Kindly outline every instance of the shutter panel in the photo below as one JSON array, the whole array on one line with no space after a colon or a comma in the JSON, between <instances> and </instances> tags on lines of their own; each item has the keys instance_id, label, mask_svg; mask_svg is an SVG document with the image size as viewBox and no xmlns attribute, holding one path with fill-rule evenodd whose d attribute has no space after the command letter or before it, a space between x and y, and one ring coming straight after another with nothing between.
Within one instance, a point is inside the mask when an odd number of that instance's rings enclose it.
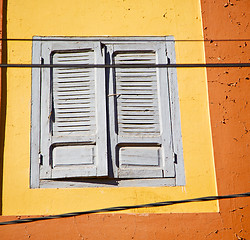
<instances>
[{"instance_id":1,"label":"shutter panel","mask_svg":"<svg viewBox=\"0 0 250 240\"><path fill-rule=\"evenodd\" d=\"M55 68L53 71L53 103L54 111L53 136L81 136L83 133L87 135L94 135L96 127L95 110L95 73L93 68ZM52 57L54 64L89 64L94 62L94 51L88 51L84 52L69 52L55 53Z\"/></svg>"},{"instance_id":2,"label":"shutter panel","mask_svg":"<svg viewBox=\"0 0 250 240\"><path fill-rule=\"evenodd\" d=\"M73 68L65 66L64 68L44 69L42 79L42 101L41 152L44 161L41 170L41 179L73 177L87 177L106 176L108 172L107 167L106 125L105 80L104 69L84 68ZM61 64L104 64L104 59L100 43L79 43L73 42L66 44L52 42L54 43L45 43L43 55L46 63Z\"/></svg>"},{"instance_id":3,"label":"shutter panel","mask_svg":"<svg viewBox=\"0 0 250 240\"><path fill-rule=\"evenodd\" d=\"M118 120L118 133L124 136L127 135L140 136L159 135L159 118L157 88L157 84L156 69L142 69L124 68L122 69L116 69L115 71L117 91L121 96L117 98ZM134 64L143 63L154 64L156 61L156 55L152 52L134 52L124 53L120 52L115 57L115 64Z\"/></svg>"},{"instance_id":4,"label":"shutter panel","mask_svg":"<svg viewBox=\"0 0 250 240\"><path fill-rule=\"evenodd\" d=\"M112 143L115 145L113 155L116 156L116 163L119 167L115 177L124 178L146 178L175 177L173 158L173 153L170 112L169 103L169 96L166 69L148 68L116 68L113 72L115 91L110 95L114 95L114 118L115 128L113 132L115 141ZM112 62L115 64L149 64L166 63L165 44L158 43L146 44L131 44L117 44L112 47Z\"/></svg>"}]
</instances>

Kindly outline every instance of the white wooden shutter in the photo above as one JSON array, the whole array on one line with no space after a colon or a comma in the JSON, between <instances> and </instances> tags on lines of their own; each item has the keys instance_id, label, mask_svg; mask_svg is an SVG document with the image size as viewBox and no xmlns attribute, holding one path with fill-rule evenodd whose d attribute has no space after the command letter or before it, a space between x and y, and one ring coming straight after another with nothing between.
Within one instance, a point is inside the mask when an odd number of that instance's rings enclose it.
<instances>
[{"instance_id":1,"label":"white wooden shutter","mask_svg":"<svg viewBox=\"0 0 250 240\"><path fill-rule=\"evenodd\" d=\"M73 177L85 177L106 176L108 172L107 165L106 124L105 82L104 69L69 67L66 66L62 68L44 69L42 73L41 102L41 179ZM68 43L58 42L49 42L44 44L41 55L44 59L44 63L51 64L104 64L104 58L100 43L80 42L72 42Z\"/></svg>"},{"instance_id":2,"label":"white wooden shutter","mask_svg":"<svg viewBox=\"0 0 250 240\"><path fill-rule=\"evenodd\" d=\"M115 177L122 178L144 178L175 177L173 157L173 151L169 97L167 69L149 68L117 68L113 70L111 79L113 79L114 91L111 92L110 107L113 112L114 119L110 122L116 127L110 129L113 141L112 154L115 159L114 170L116 167ZM167 63L165 43L129 43L123 44L115 44L109 47L111 54L111 60L113 64L148 64Z\"/></svg>"}]
</instances>

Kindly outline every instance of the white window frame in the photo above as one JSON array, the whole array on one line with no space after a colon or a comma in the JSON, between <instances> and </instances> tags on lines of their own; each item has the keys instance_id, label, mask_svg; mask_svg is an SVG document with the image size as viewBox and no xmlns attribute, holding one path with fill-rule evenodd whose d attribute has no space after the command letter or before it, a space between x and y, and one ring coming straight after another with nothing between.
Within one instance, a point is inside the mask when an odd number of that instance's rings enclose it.
<instances>
[{"instance_id":1,"label":"white window frame","mask_svg":"<svg viewBox=\"0 0 250 240\"><path fill-rule=\"evenodd\" d=\"M82 178L76 179L46 179L44 180L40 179L41 171L46 171L46 169L41 170L40 161L42 161L40 152L41 130L41 93L43 77L43 69L33 68L32 71L32 95L31 118L31 182L30 184L31 188L79 187L99 187L154 186L181 186L185 185L185 176L183 154L179 103L177 77L177 73L176 68L166 68L167 76L168 98L170 110L170 118L171 126L173 155L171 160L174 162L174 173L169 177L135 179L131 178L127 179L121 179L117 178L113 179L104 178L86 179ZM110 50L115 47L119 47L122 42L126 49L126 44L140 43L142 45L148 46L153 43L153 44L161 46L164 42L166 53L166 62L174 64L175 62L175 44L173 36L166 36L162 37L81 37L83 38L76 37L72 38L64 37L65 41L59 41L63 38L55 37L34 37L33 47L32 62L33 64L37 64L41 63L42 52L51 51L48 47L51 44L45 44L54 41L62 46L68 39L71 45L75 43L79 40L86 43L91 42L104 46ZM108 155L114 156L114 145L112 145L113 138L111 141L111 147L110 152L104 153ZM102 138L103 146L104 146L101 151L107 151L107 139ZM110 157L106 162L114 168L114 161L110 163ZM107 90L108 95L113 95L112 90L108 89ZM103 83L102 88L104 88L105 81L110 81L110 79L103 79ZM110 110L104 114L105 117L110 114ZM108 105L107 109L112 109ZM104 100L104 106L107 104ZM103 126L106 132L108 130ZM104 125L106 125L106 121L104 121ZM112 100L107 102L112 102Z\"/></svg>"}]
</instances>

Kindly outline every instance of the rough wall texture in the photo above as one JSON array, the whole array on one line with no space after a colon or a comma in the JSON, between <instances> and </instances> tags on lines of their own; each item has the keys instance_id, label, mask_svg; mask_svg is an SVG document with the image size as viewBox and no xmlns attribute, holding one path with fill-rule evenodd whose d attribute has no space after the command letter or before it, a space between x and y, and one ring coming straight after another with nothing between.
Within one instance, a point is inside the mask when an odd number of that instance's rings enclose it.
<instances>
[{"instance_id":1,"label":"rough wall texture","mask_svg":"<svg viewBox=\"0 0 250 240\"><path fill-rule=\"evenodd\" d=\"M190 198L205 195L217 195L217 190L212 143L212 139L207 86L206 69L202 68L177 69L179 92L184 160L185 164L186 184L184 188L180 186L170 187L143 188L139 187L119 188L115 187L99 188L73 188L41 189L29 189L30 177L30 144L32 140L30 135L31 91L31 84L39 80L31 74L31 68L8 68L6 73L5 82L6 107L3 168L3 215L38 215L95 209L110 206L117 206L121 204L129 205L152 202ZM176 56L177 62L183 63L194 62L203 63L205 59L203 36L202 20L199 0L182 1L178 0L91 0L74 0L70 1L50 0L37 1L31 0L22 1L8 0L7 9L3 12L7 14L7 38L30 39L34 36L110 36L157 36L172 35L177 39L184 40L175 42ZM144 209L132 210L128 213L189 213L218 212L218 201ZM9 41L5 49L8 63L31 63L32 57L32 41ZM185 41L189 39L198 39L201 41Z\"/></svg>"},{"instance_id":2,"label":"rough wall texture","mask_svg":"<svg viewBox=\"0 0 250 240\"><path fill-rule=\"evenodd\" d=\"M4 118L5 111L2 110L6 108L4 108L2 107L5 102L3 96L3 85L2 76L4 73L4 71L1 67L0 70L0 137L1 135L0 140L0 175L0 214L2 211L2 196L3 170L2 172L3 166L3 153L4 135L4 122L5 116ZM4 30L3 25L3 2L4 1L0 0L0 38L3 38L3 34ZM4 42L0 41L0 63L2 63L2 59L4 58L2 53L3 45L5 45Z\"/></svg>"},{"instance_id":3,"label":"rough wall texture","mask_svg":"<svg viewBox=\"0 0 250 240\"><path fill-rule=\"evenodd\" d=\"M246 192L250 190L249 175L250 163L248 158L250 153L249 145L250 141L249 128L250 111L249 104L250 97L249 93L250 85L250 68L225 68L221 69L207 69L211 119L216 170L218 187L218 193L222 195L227 193L240 192ZM250 9L250 3L248 0L224 1L210 1L202 0L202 7L204 30L204 35L205 39L234 39L239 41L210 41L205 43L206 57L208 63L230 63L249 62L250 48L250 41L245 41L250 35L249 17L246 12ZM225 233L217 232L218 239L248 239L250 235L249 213L250 215L249 198L227 201L220 202L220 217L223 222L223 229L225 229Z\"/></svg>"},{"instance_id":4,"label":"rough wall texture","mask_svg":"<svg viewBox=\"0 0 250 240\"><path fill-rule=\"evenodd\" d=\"M250 239L250 207L248 198L240 198L242 199L224 200L220 201L220 213L198 214L150 214L146 215L106 214L84 216L66 219L51 220L33 223L7 226L0 227L0 233L1 239L117 239L218 239ZM249 180L248 173L250 169L248 158L250 151L249 123L250 111L249 107L250 101L250 70L246 68L229 68L225 69L208 69L208 86L215 160L218 188L218 194L225 194L245 192L249 191ZM228 1L224 0L202 0L202 9L205 39L213 39L205 43L207 62L249 62L250 52L249 47L250 41L215 41L214 39L246 39L249 35L249 16L247 19L247 9L250 9L250 4L249 0ZM18 217L1 216L0 221L15 219Z\"/></svg>"}]
</instances>

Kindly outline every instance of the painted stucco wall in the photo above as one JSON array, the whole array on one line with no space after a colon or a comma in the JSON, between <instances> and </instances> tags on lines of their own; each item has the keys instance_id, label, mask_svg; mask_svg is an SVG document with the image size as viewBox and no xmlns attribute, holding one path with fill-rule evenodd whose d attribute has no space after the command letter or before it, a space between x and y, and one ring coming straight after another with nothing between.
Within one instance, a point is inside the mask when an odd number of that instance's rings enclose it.
<instances>
[{"instance_id":1,"label":"painted stucco wall","mask_svg":"<svg viewBox=\"0 0 250 240\"><path fill-rule=\"evenodd\" d=\"M250 216L249 198L225 200L220 201L220 213L199 213L200 204L194 206L195 210L193 213L168 213L158 214L154 213L140 214L105 214L91 215L65 219L52 220L34 223L0 227L0 234L3 239L25 239L29 238L40 239L52 239L56 238L65 239L182 239L248 239L250 230L249 220ZM248 173L250 169L248 158L249 154L249 113L249 68L230 69L207 69L207 77L214 152L218 194L225 194L245 192L249 191L249 177ZM222 0L214 1L201 0L204 35L205 39L245 39L249 37L249 18L246 10L250 8L248 0L233 1L229 4ZM249 62L249 41L234 41L228 42L210 41L205 43L206 62ZM1 221L16 219L18 214L14 216L0 216ZM182 13L185 17L191 9L183 7ZM189 28L184 33L190 33ZM166 194L163 199L169 199ZM146 201L153 200L147 197ZM177 61L182 60L180 56Z\"/></svg>"},{"instance_id":2,"label":"painted stucco wall","mask_svg":"<svg viewBox=\"0 0 250 240\"><path fill-rule=\"evenodd\" d=\"M203 68L183 69L178 69L177 74L179 90L181 121L186 182L185 187L139 187L107 188L29 189L30 153L30 111L31 89L31 69L9 68L7 72L7 101L5 134L3 180L3 215L30 214L49 214L94 209L121 205L131 205L152 202L190 198L206 195L217 195L216 186L208 104L206 73ZM34 36L147 36L158 36L173 35L176 40L185 40L192 39L201 40L203 36L200 6L199 1L193 0L184 3L176 0L162 1L120 1L82 1L76 0L72 2L64 1L17 1L9 0L7 7L7 38L15 38L30 39ZM201 63L205 61L203 41L176 41L176 57L178 63ZM204 203L181 205L173 207L165 207L129 210L129 212L138 213L167 212L214 212L218 211L217 201ZM7 63L31 63L31 57L32 41L9 41L7 47Z\"/></svg>"}]
</instances>

